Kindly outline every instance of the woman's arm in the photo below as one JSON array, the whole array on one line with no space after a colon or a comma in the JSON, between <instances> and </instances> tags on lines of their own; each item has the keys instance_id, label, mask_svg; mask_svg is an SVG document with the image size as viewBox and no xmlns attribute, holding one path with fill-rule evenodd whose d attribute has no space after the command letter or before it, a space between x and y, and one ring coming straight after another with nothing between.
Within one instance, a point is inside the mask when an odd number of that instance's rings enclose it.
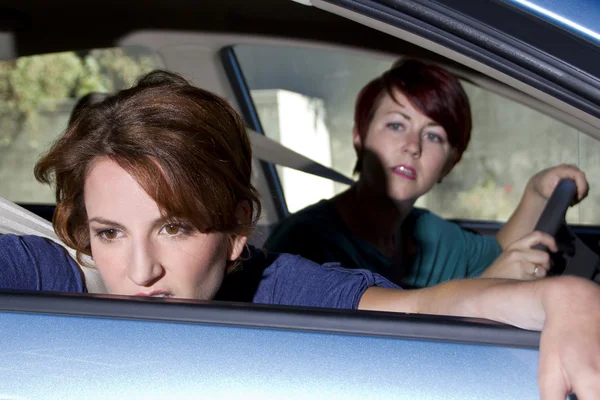
<instances>
[{"instance_id":1,"label":"woman's arm","mask_svg":"<svg viewBox=\"0 0 600 400\"><path fill-rule=\"evenodd\" d=\"M455 280L431 287L414 290L398 290L375 287L368 288L359 301L359 309L421 314L447 315L454 316L484 318L513 325L526 329L541 330L544 319L540 300L533 294L538 292L538 287L529 285L536 282L521 282L512 280L494 279L472 279L468 280ZM526 311L522 314L515 313L515 309Z\"/></svg>"},{"instance_id":2,"label":"woman's arm","mask_svg":"<svg viewBox=\"0 0 600 400\"><path fill-rule=\"evenodd\" d=\"M577 196L576 203L584 199L587 195L589 187L584 173L575 166L563 164L540 171L529 180L519 204L507 222L497 234L496 237L501 247L505 249L512 243L521 238L528 233L532 232L549 198L560 180L568 178L575 181L577 188Z\"/></svg>"},{"instance_id":3,"label":"woman's arm","mask_svg":"<svg viewBox=\"0 0 600 400\"><path fill-rule=\"evenodd\" d=\"M359 303L359 309L459 316L490 319L527 329L542 330L540 349L539 380L542 399L563 399L573 390L580 399L595 398L600 392L600 287L594 283L573 277L559 277L529 282L495 279L478 279L455 281L424 289L403 291L373 287L364 293Z\"/></svg>"},{"instance_id":4,"label":"woman's arm","mask_svg":"<svg viewBox=\"0 0 600 400\"><path fill-rule=\"evenodd\" d=\"M551 259L549 253L543 250L534 249L534 246L541 244L554 253L558 250L555 239L546 233L534 231L509 245L500 255L483 273L480 277L485 278L493 278L531 280L545 277L551 267Z\"/></svg>"},{"instance_id":5,"label":"woman's arm","mask_svg":"<svg viewBox=\"0 0 600 400\"><path fill-rule=\"evenodd\" d=\"M12 234L0 235L0 289L36 290L66 292L85 292L86 289L82 273L77 264L63 247L48 239L32 235L20 236Z\"/></svg>"}]
</instances>

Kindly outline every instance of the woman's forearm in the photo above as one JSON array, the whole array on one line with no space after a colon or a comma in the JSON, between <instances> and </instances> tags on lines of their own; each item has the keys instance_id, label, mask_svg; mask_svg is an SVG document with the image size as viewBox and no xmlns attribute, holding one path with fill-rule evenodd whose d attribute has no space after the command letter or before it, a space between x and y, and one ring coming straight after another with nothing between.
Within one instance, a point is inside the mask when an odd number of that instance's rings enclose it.
<instances>
[{"instance_id":1,"label":"woman's forearm","mask_svg":"<svg viewBox=\"0 0 600 400\"><path fill-rule=\"evenodd\" d=\"M512 243L521 238L528 233L532 232L548 200L538 195L527 187L517 207L507 222L497 233L496 238L503 250L504 250Z\"/></svg>"},{"instance_id":2,"label":"woman's forearm","mask_svg":"<svg viewBox=\"0 0 600 400\"><path fill-rule=\"evenodd\" d=\"M400 291L391 289L369 288L360 300L359 309L441 315L482 318L509 324L526 329L542 330L548 311L559 305L557 301L561 302L570 301L577 291L587 292L593 284L578 278L560 277L540 281L528 282L498 279L478 279L453 281L425 289Z\"/></svg>"},{"instance_id":3,"label":"woman's forearm","mask_svg":"<svg viewBox=\"0 0 600 400\"><path fill-rule=\"evenodd\" d=\"M560 180L565 179L569 179L574 181L577 187L577 194L575 199L575 203L579 202L587 196L589 187L584 173L575 166L571 165L562 164L557 166L543 170L531 177L527 184L520 202L510 218L502 229L497 233L497 239L503 249L526 234L532 231L549 199Z\"/></svg>"}]
</instances>

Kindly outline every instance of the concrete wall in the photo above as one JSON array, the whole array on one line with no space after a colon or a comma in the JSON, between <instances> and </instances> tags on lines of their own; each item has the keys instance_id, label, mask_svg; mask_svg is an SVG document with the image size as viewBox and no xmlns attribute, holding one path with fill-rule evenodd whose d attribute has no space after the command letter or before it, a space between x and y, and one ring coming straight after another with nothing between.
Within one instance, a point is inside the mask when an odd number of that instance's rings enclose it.
<instances>
[{"instance_id":1,"label":"concrete wall","mask_svg":"<svg viewBox=\"0 0 600 400\"><path fill-rule=\"evenodd\" d=\"M308 97L288 91L280 90L259 90L252 93L253 98L264 130L267 136L300 153L326 166L332 166L329 132L325 124L325 111L322 100ZM334 193L334 185L331 181L288 168L277 166L289 212L294 212L323 198L333 197Z\"/></svg>"}]
</instances>

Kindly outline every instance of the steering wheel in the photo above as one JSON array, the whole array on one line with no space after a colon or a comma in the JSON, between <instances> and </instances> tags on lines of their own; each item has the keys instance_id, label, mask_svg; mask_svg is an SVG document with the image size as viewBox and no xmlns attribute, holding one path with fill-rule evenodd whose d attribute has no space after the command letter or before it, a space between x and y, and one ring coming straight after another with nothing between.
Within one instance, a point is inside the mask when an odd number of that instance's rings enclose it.
<instances>
[{"instance_id":1,"label":"steering wheel","mask_svg":"<svg viewBox=\"0 0 600 400\"><path fill-rule=\"evenodd\" d=\"M544 232L554 237L558 248L558 252L550 253L552 260L552 266L548 275L574 275L600 283L600 256L592 251L589 247L570 230L566 223L565 218L566 213L575 198L577 190L575 183L568 178L560 181L553 192L534 229ZM535 248L549 251L546 247L538 244Z\"/></svg>"}]
</instances>

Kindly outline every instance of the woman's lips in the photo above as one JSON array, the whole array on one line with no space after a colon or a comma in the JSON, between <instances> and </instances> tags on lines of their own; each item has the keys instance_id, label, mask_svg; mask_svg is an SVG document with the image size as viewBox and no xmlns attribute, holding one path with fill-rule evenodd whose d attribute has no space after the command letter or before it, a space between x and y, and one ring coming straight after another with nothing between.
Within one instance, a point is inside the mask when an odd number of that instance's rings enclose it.
<instances>
[{"instance_id":1,"label":"woman's lips","mask_svg":"<svg viewBox=\"0 0 600 400\"><path fill-rule=\"evenodd\" d=\"M406 165L401 164L393 167L392 168L392 172L395 174L410 180L416 180L417 174L416 170L415 169L411 167Z\"/></svg>"},{"instance_id":2,"label":"woman's lips","mask_svg":"<svg viewBox=\"0 0 600 400\"><path fill-rule=\"evenodd\" d=\"M135 296L146 297L167 298L174 297L169 292L162 290L156 290L151 292L145 293L141 292L134 295Z\"/></svg>"}]
</instances>

